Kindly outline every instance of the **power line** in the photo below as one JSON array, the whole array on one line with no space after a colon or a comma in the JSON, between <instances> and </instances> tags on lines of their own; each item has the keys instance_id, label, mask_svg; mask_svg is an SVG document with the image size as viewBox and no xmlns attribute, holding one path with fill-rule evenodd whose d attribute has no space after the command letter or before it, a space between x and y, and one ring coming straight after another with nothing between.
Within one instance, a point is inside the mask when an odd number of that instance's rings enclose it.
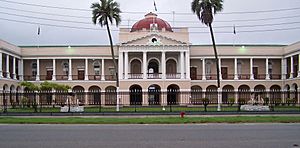
<instances>
[{"instance_id":1,"label":"power line","mask_svg":"<svg viewBox=\"0 0 300 148\"><path fill-rule=\"evenodd\" d=\"M75 29L91 30L96 31L106 31L106 29L98 29L87 27L70 26L68 25L60 25L44 23L40 23L28 21L17 20L11 19L1 18L0 16L0 20L3 20L13 22L23 23L37 25L47 26L54 27L66 28ZM245 30L237 31L237 33L255 33L268 32L279 31L296 30L300 29L300 27L292 27L290 28L279 28L273 29L255 30ZM216 32L214 33L221 34L233 34L233 32L231 31L224 31L222 32ZM191 31L188 33L197 34L205 34L210 32L199 32ZM118 30L112 29L113 30L110 30L115 32L120 30ZM142 32L141 30L140 32Z\"/></svg>"},{"instance_id":2,"label":"power line","mask_svg":"<svg viewBox=\"0 0 300 148\"><path fill-rule=\"evenodd\" d=\"M80 11L89 12L92 10L90 9L82 9L78 8L62 7L54 6L44 5L28 3L20 2L5 0L0 0L1 1L3 2L17 4L31 6L39 7L50 8L66 10ZM300 7L296 7L292 8L284 8L280 9L266 10L246 11L232 12L221 12L217 14L245 14L262 13L276 12L289 11L296 10L300 10ZM164 14L187 15L195 15L192 13L180 13L165 12L161 13L157 13L160 14ZM140 14L140 13L144 14L148 12L136 12L130 11L132 12L127 11L127 12L125 11L121 13L136 14Z\"/></svg>"}]
</instances>

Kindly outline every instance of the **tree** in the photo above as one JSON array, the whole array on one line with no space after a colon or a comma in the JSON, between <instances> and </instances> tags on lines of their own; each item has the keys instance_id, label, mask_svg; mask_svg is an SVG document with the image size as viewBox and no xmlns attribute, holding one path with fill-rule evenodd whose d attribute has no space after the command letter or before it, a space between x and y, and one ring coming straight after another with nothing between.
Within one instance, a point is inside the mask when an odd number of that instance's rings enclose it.
<instances>
[{"instance_id":1,"label":"tree","mask_svg":"<svg viewBox=\"0 0 300 148\"><path fill-rule=\"evenodd\" d=\"M219 89L220 87L220 73L218 57L213 31L212 26L213 18L214 20L213 14L215 14L218 12L222 11L223 7L223 0L193 0L191 6L193 13L197 15L198 19L203 23L210 28L211 39L212 39L215 57L215 59L217 70L217 85Z\"/></svg>"},{"instance_id":2,"label":"tree","mask_svg":"<svg viewBox=\"0 0 300 148\"><path fill-rule=\"evenodd\" d=\"M100 0L100 2L98 2L92 3L91 8L93 9L92 12L93 18L92 16L92 21L95 25L98 24L102 27L105 26L106 26L107 31L110 43L111 53L114 65L116 79L117 93L117 111L119 111L119 86L118 69L117 64L114 53L112 37L111 34L109 24L113 24L115 22L117 27L120 24L121 20L120 12L121 14L120 5L116 2L113 1L115 0Z\"/></svg>"}]
</instances>

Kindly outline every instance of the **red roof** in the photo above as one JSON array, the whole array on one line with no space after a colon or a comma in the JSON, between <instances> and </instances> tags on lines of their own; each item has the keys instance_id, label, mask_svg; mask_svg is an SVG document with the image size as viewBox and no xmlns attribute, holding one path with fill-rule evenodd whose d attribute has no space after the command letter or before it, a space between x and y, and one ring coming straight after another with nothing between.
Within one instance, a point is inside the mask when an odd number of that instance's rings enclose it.
<instances>
[{"instance_id":1,"label":"red roof","mask_svg":"<svg viewBox=\"0 0 300 148\"><path fill-rule=\"evenodd\" d=\"M158 30L162 30L164 27L166 31L174 32L172 30L172 28L169 23L159 18L157 18L157 15L151 12L147 14L146 14L144 19L141 20L135 23L132 27L131 32L142 30L145 28L146 30L150 30L150 25L153 24L157 24L158 26Z\"/></svg>"}]
</instances>

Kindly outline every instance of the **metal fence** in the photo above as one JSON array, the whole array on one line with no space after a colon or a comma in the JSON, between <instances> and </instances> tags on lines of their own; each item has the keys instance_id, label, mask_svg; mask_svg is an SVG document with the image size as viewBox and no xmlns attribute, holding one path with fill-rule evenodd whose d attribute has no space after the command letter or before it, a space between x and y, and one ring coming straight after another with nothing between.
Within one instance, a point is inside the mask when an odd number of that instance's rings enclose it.
<instances>
[{"instance_id":1,"label":"metal fence","mask_svg":"<svg viewBox=\"0 0 300 148\"><path fill-rule=\"evenodd\" d=\"M221 111L234 112L240 111L240 106L245 104L270 106L271 111L275 111L286 112L284 111L300 112L299 98L300 94L296 91L255 91L241 90L236 92L231 90L219 92L215 90L202 91L195 90L187 92L180 92L176 90L171 90L164 92L156 90L149 90L149 92L143 92L140 90L132 90L129 92L119 92L119 100L120 112L182 112L180 111L192 112L217 111L218 103L221 107ZM2 91L0 94L0 108L2 113L7 113L11 112L18 113L45 112L49 113L56 112L60 112L60 108L66 106L70 107L79 106L84 106L84 112L115 112L117 104L117 92L113 90L108 91L72 92L55 92L51 91L37 92L20 92Z\"/></svg>"}]
</instances>

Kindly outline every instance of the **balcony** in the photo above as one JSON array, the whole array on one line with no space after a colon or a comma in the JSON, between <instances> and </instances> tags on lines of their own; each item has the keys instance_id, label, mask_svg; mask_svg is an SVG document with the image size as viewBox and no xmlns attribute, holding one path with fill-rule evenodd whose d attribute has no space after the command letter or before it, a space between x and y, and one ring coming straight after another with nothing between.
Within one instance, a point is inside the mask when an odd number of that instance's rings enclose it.
<instances>
[{"instance_id":1,"label":"balcony","mask_svg":"<svg viewBox=\"0 0 300 148\"><path fill-rule=\"evenodd\" d=\"M147 76L148 79L161 79L162 77L162 73L148 73Z\"/></svg>"},{"instance_id":2,"label":"balcony","mask_svg":"<svg viewBox=\"0 0 300 148\"><path fill-rule=\"evenodd\" d=\"M143 79L143 74L141 73L128 73L128 79Z\"/></svg>"},{"instance_id":3,"label":"balcony","mask_svg":"<svg viewBox=\"0 0 300 148\"><path fill-rule=\"evenodd\" d=\"M180 73L176 73L174 74L166 74L166 79L180 79L181 78L181 74Z\"/></svg>"},{"instance_id":4,"label":"balcony","mask_svg":"<svg viewBox=\"0 0 300 148\"><path fill-rule=\"evenodd\" d=\"M36 76L28 75L24 75L23 79L25 80L23 81L36 81Z\"/></svg>"},{"instance_id":5,"label":"balcony","mask_svg":"<svg viewBox=\"0 0 300 148\"><path fill-rule=\"evenodd\" d=\"M90 80L96 80L100 81L101 79L101 75L89 75L88 78Z\"/></svg>"},{"instance_id":6,"label":"balcony","mask_svg":"<svg viewBox=\"0 0 300 148\"><path fill-rule=\"evenodd\" d=\"M238 74L238 79L241 80L250 80L250 74Z\"/></svg>"}]
</instances>

